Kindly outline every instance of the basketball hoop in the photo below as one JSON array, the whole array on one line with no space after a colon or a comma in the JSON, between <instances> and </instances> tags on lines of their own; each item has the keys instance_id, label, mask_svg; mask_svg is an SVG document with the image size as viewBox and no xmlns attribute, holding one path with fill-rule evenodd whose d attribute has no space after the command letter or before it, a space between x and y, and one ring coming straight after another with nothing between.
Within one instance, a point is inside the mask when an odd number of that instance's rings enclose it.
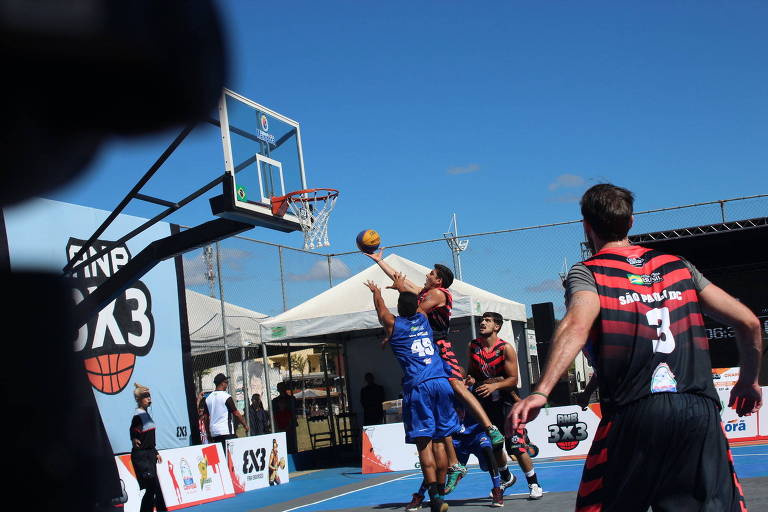
<instances>
[{"instance_id":1,"label":"basketball hoop","mask_svg":"<svg viewBox=\"0 0 768 512\"><path fill-rule=\"evenodd\" d=\"M291 192L285 195L271 198L271 207L273 215L283 217L288 210L297 218L304 234L304 249L312 249L329 246L327 229L329 218L339 194L339 190L328 188L315 188Z\"/></svg>"}]
</instances>

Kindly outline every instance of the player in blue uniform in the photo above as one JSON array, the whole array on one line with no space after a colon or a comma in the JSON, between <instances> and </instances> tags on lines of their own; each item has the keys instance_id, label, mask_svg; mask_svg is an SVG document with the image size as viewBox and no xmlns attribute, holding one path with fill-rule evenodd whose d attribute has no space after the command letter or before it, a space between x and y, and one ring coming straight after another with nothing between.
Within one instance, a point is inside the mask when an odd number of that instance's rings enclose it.
<instances>
[{"instance_id":1,"label":"player in blue uniform","mask_svg":"<svg viewBox=\"0 0 768 512\"><path fill-rule=\"evenodd\" d=\"M504 491L501 487L501 479L493 449L493 445L490 438L478 421L464 406L461 402L457 401L455 403L457 413L461 421L461 426L459 431L453 435L453 443L459 464L466 465L470 455L475 455L478 459L481 470L490 473L492 484L491 494L493 507L503 507L504 503L503 498ZM408 512L417 512L421 506L426 488L423 480L420 488L412 497L412 501L404 508ZM471 391L471 385L466 376L466 371L461 367L460 371L468 387Z\"/></svg>"},{"instance_id":2,"label":"player in blue uniform","mask_svg":"<svg viewBox=\"0 0 768 512\"><path fill-rule=\"evenodd\" d=\"M448 450L452 450L452 446L448 447L446 439L459 429L459 422L453 405L453 394L443 362L433 343L432 330L425 315L417 312L418 306L416 293L400 292L398 302L398 317L393 316L387 308L378 286L369 280L366 285L373 293L374 305L380 322L385 329L392 350L403 370L403 420L407 443L416 444L421 468L430 498L431 512L446 512L449 506L442 498L448 466Z\"/></svg>"}]
</instances>

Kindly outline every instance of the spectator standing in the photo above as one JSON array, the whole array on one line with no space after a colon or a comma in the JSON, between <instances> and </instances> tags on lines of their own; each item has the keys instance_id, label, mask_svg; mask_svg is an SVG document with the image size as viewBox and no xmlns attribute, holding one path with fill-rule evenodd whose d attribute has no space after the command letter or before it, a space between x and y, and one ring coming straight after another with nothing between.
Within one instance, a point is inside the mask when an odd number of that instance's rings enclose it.
<instances>
[{"instance_id":1,"label":"spectator standing","mask_svg":"<svg viewBox=\"0 0 768 512\"><path fill-rule=\"evenodd\" d=\"M250 416L249 418L251 435L259 435L271 433L270 418L268 412L264 409L260 394L253 394L251 400L249 407Z\"/></svg>"},{"instance_id":2,"label":"spectator standing","mask_svg":"<svg viewBox=\"0 0 768 512\"><path fill-rule=\"evenodd\" d=\"M157 464L162 462L162 458L156 449L156 426L147 409L152 403L149 388L135 382L134 396L137 404L137 408L133 416L129 432L132 443L131 460L140 488L146 490L140 505L140 512L152 512L154 506L159 510L166 510L157 474Z\"/></svg>"},{"instance_id":3,"label":"spectator standing","mask_svg":"<svg viewBox=\"0 0 768 512\"><path fill-rule=\"evenodd\" d=\"M277 387L279 395L272 400L272 403L276 432L286 432L286 441L288 453L297 453L297 437L296 428L298 424L296 417L296 398L289 394L285 382L278 382Z\"/></svg>"},{"instance_id":4,"label":"spectator standing","mask_svg":"<svg viewBox=\"0 0 768 512\"><path fill-rule=\"evenodd\" d=\"M203 403L205 423L210 442L221 442L226 453L226 440L234 438L235 434L233 419L234 417L241 424L247 433L249 431L249 427L242 414L236 407L232 398L226 391L228 387L228 378L223 374L220 373L215 376L214 381L217 389L208 395Z\"/></svg>"},{"instance_id":5,"label":"spectator standing","mask_svg":"<svg viewBox=\"0 0 768 512\"><path fill-rule=\"evenodd\" d=\"M383 423L383 417L384 413L383 409L384 391L383 387L375 383L375 377L371 372L367 372L364 377L367 385L362 388L360 398L363 409L363 425L375 425Z\"/></svg>"}]
</instances>

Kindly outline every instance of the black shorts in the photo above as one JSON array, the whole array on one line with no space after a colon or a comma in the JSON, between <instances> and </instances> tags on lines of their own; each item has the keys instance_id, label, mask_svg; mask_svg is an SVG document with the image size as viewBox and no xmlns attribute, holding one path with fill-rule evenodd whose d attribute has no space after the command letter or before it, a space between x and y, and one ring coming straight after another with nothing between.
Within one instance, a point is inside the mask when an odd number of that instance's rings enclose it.
<instances>
[{"instance_id":1,"label":"black shorts","mask_svg":"<svg viewBox=\"0 0 768 512\"><path fill-rule=\"evenodd\" d=\"M492 424L496 426L505 438L509 437L505 430L506 418L513 404L503 400L494 401L477 397L483 409L488 416Z\"/></svg>"},{"instance_id":2,"label":"black shorts","mask_svg":"<svg viewBox=\"0 0 768 512\"><path fill-rule=\"evenodd\" d=\"M734 471L732 459L717 407L713 400L702 396L682 393L662 393L649 396L622 407L602 419L596 433L584 468L576 505L577 512L646 512L650 506L656 512L714 511L731 512L746 510L742 490Z\"/></svg>"}]
</instances>

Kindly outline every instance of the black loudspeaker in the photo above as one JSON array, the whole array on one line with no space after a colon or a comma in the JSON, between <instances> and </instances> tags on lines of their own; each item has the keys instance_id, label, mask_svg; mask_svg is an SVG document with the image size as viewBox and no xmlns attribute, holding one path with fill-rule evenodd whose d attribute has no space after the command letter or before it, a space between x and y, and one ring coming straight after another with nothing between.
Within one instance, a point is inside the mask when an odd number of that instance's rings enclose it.
<instances>
[{"instance_id":1,"label":"black loudspeaker","mask_svg":"<svg viewBox=\"0 0 768 512\"><path fill-rule=\"evenodd\" d=\"M540 372L544 372L549 361L549 354L555 330L555 320L553 303L548 302L546 303L533 304L532 307L539 360L543 364ZM565 405L570 405L570 397L567 373L564 373L549 395L549 403L554 406Z\"/></svg>"},{"instance_id":2,"label":"black loudspeaker","mask_svg":"<svg viewBox=\"0 0 768 512\"><path fill-rule=\"evenodd\" d=\"M548 361L549 349L554 335L555 327L554 308L551 302L546 303L532 304L532 309L534 322L538 356L542 374Z\"/></svg>"}]
</instances>

